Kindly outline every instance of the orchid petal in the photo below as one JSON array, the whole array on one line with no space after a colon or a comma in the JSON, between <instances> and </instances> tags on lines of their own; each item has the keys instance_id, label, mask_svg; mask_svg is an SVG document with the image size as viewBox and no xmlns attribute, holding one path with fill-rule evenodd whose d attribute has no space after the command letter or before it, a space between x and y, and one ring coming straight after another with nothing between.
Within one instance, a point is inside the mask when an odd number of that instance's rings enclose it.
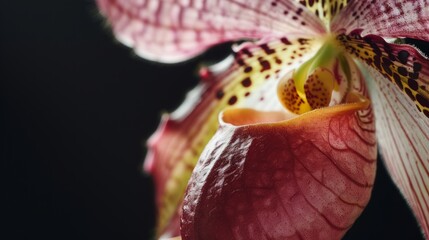
<instances>
[{"instance_id":1,"label":"orchid petal","mask_svg":"<svg viewBox=\"0 0 429 240\"><path fill-rule=\"evenodd\" d=\"M349 35L340 35L338 38L349 53L380 72L386 79L396 84L399 89L406 95L409 101L414 102L415 108L420 112L420 117L429 118L429 60L413 47L408 45L389 44L380 37L373 35L362 37L358 34L353 33Z\"/></svg>"},{"instance_id":2,"label":"orchid petal","mask_svg":"<svg viewBox=\"0 0 429 240\"><path fill-rule=\"evenodd\" d=\"M333 32L341 32L345 30L347 34L354 30L363 30L362 35L373 34L388 38L397 38L402 37L418 39L429 41L429 1L425 0L396 0L382 1L360 0L351 0L348 4L333 21L331 28Z\"/></svg>"},{"instance_id":3,"label":"orchid petal","mask_svg":"<svg viewBox=\"0 0 429 240\"><path fill-rule=\"evenodd\" d=\"M177 0L134 0L130 1L116 0L96 0L102 12L108 19L117 38L126 45L134 48L137 54L148 59L165 62L175 62L185 60L198 54L217 43L242 39L262 39L280 37L286 33L293 38L315 36L324 32L325 30L321 22L310 12L305 9L297 2L285 0L270 1L262 0L224 0L220 1L206 0L181 1Z\"/></svg>"},{"instance_id":4,"label":"orchid petal","mask_svg":"<svg viewBox=\"0 0 429 240\"><path fill-rule=\"evenodd\" d=\"M247 109L231 109L224 112L220 128L203 152L190 180L184 202L181 224L181 234L183 240L217 239L340 239L360 214L369 199L375 174L376 147L374 123L356 111L368 108L368 101L358 101L353 103L315 110L291 119L278 113L259 112Z\"/></svg>"},{"instance_id":5,"label":"orchid petal","mask_svg":"<svg viewBox=\"0 0 429 240\"><path fill-rule=\"evenodd\" d=\"M385 163L393 179L409 203L425 234L429 237L429 207L428 203L429 195L429 77L429 60L421 55L416 49L408 45L387 44L382 38L371 35L362 38L358 35L340 37L346 48L350 53L360 59L369 67L376 84L369 88L374 102L375 113L377 120L377 135Z\"/></svg>"},{"instance_id":6,"label":"orchid petal","mask_svg":"<svg viewBox=\"0 0 429 240\"><path fill-rule=\"evenodd\" d=\"M307 0L296 0L298 1L309 9L317 16L328 26L333 18L347 5L349 0L327 0L323 1Z\"/></svg>"},{"instance_id":7,"label":"orchid petal","mask_svg":"<svg viewBox=\"0 0 429 240\"><path fill-rule=\"evenodd\" d=\"M394 181L405 197L416 217L426 237L429 237L429 205L428 201L429 197L429 119L422 116L412 102L406 97L405 97L394 83L386 81L384 77L376 70L370 68L371 74L375 80L374 86L370 88L372 97L374 101L375 114L377 119L376 124L378 142L381 150L385 165Z\"/></svg>"},{"instance_id":8,"label":"orchid petal","mask_svg":"<svg viewBox=\"0 0 429 240\"><path fill-rule=\"evenodd\" d=\"M253 107L257 109L273 110L281 108L280 104L276 101L275 86L280 78L296 66L312 57L320 46L318 42L307 39L290 40L284 38L280 40L267 43L245 45L235 55L235 60L226 71L214 72L215 67L209 68L205 77L197 88L192 91L183 105L170 115L164 117L158 130L151 138L149 142L149 151L145 163L145 169L153 175L156 188L156 201L158 209L157 235L174 236L178 234L179 226L178 215L186 185L193 169L204 147L216 131L218 124L217 118L220 111L229 106ZM270 86L269 92L265 87Z\"/></svg>"}]
</instances>

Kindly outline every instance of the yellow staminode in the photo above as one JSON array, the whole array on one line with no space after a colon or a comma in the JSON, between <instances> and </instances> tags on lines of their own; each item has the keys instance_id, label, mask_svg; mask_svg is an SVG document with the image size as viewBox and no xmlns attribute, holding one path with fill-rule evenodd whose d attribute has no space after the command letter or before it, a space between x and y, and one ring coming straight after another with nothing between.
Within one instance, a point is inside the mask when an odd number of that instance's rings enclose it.
<instances>
[{"instance_id":1,"label":"yellow staminode","mask_svg":"<svg viewBox=\"0 0 429 240\"><path fill-rule=\"evenodd\" d=\"M317 53L311 59L307 61L294 71L291 76L286 77L279 83L278 92L279 99L286 108L290 111L297 114L301 114L317 108L329 106L331 99L332 91L339 91L339 83L342 82L346 84L350 81L350 72L348 62L343 54L342 50L338 46L338 42L330 36L322 40L324 43Z\"/></svg>"}]
</instances>

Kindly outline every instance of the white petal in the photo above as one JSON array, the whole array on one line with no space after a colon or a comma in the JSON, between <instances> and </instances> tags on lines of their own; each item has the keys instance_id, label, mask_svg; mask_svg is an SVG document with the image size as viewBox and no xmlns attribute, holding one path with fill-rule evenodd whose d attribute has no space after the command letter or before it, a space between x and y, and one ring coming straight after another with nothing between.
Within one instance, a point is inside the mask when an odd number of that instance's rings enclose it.
<instances>
[{"instance_id":1,"label":"white petal","mask_svg":"<svg viewBox=\"0 0 429 240\"><path fill-rule=\"evenodd\" d=\"M374 78L375 82L369 81L369 87L372 98L375 111L377 136L382 155L386 166L393 179L410 205L416 216L426 236L429 236L429 119L417 110L415 104L411 101L400 91L398 87L391 82L386 80L380 73L373 69L369 68L371 74Z\"/></svg>"}]
</instances>

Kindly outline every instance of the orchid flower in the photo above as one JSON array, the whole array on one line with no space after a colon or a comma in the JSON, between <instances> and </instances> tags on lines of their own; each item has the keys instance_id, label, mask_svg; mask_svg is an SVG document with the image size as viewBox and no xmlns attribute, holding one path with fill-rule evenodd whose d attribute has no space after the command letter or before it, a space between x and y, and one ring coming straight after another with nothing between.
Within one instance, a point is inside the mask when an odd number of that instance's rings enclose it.
<instances>
[{"instance_id":1,"label":"orchid flower","mask_svg":"<svg viewBox=\"0 0 429 240\"><path fill-rule=\"evenodd\" d=\"M154 178L158 211L157 237L172 237L181 235L182 239L340 239L351 226L369 201L374 180L378 145L387 169L416 216L424 234L429 237L429 60L413 46L395 43L393 39L408 38L429 41L429 0L326 0L97 0L102 13L107 17L118 40L134 49L137 54L150 60L171 63L187 60L216 44L235 41L232 55L216 65L201 68L201 83L190 92L181 107L171 114L165 115L159 128L149 141L145 168Z\"/></svg>"}]
</instances>

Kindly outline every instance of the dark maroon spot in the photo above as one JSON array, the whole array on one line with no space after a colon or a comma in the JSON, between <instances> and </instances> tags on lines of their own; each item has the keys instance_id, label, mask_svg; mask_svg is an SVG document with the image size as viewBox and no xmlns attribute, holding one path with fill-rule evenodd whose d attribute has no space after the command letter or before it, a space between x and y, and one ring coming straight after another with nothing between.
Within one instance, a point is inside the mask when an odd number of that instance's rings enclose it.
<instances>
[{"instance_id":1,"label":"dark maroon spot","mask_svg":"<svg viewBox=\"0 0 429 240\"><path fill-rule=\"evenodd\" d=\"M301 9L300 7L296 12L297 15L301 15L301 14L303 11L302 7Z\"/></svg>"},{"instance_id":2,"label":"dark maroon spot","mask_svg":"<svg viewBox=\"0 0 429 240\"><path fill-rule=\"evenodd\" d=\"M396 59L394 55L391 53L393 52L390 45L388 43L384 42L383 44L384 52L388 54L388 58L392 61L396 61Z\"/></svg>"},{"instance_id":3,"label":"dark maroon spot","mask_svg":"<svg viewBox=\"0 0 429 240\"><path fill-rule=\"evenodd\" d=\"M249 49L245 48L246 49L242 49L241 51L244 55L245 54L249 57L253 57L253 55L250 51Z\"/></svg>"},{"instance_id":4,"label":"dark maroon spot","mask_svg":"<svg viewBox=\"0 0 429 240\"><path fill-rule=\"evenodd\" d=\"M415 91L419 90L418 89L418 84L414 79L410 78L408 80L408 84L411 89Z\"/></svg>"},{"instance_id":5,"label":"dark maroon spot","mask_svg":"<svg viewBox=\"0 0 429 240\"><path fill-rule=\"evenodd\" d=\"M408 72L406 68L404 67L398 67L398 73L402 75L403 76L408 76Z\"/></svg>"},{"instance_id":6,"label":"dark maroon spot","mask_svg":"<svg viewBox=\"0 0 429 240\"><path fill-rule=\"evenodd\" d=\"M370 37L366 37L364 38L365 42L366 42L370 45L373 50L373 52L374 52L376 56L381 56L382 54L382 52L377 44L372 41Z\"/></svg>"},{"instance_id":7,"label":"dark maroon spot","mask_svg":"<svg viewBox=\"0 0 429 240\"><path fill-rule=\"evenodd\" d=\"M247 66L244 70L245 73L248 73L252 71L253 70L251 66Z\"/></svg>"},{"instance_id":8,"label":"dark maroon spot","mask_svg":"<svg viewBox=\"0 0 429 240\"><path fill-rule=\"evenodd\" d=\"M270 47L266 44L261 44L260 47L262 49L266 52L265 53L269 55L275 53L275 51L273 49L269 48Z\"/></svg>"},{"instance_id":9,"label":"dark maroon spot","mask_svg":"<svg viewBox=\"0 0 429 240\"><path fill-rule=\"evenodd\" d=\"M382 70L381 66L381 62L380 57L377 57L377 55L374 59L373 63L375 67L376 67L380 70Z\"/></svg>"},{"instance_id":10,"label":"dark maroon spot","mask_svg":"<svg viewBox=\"0 0 429 240\"><path fill-rule=\"evenodd\" d=\"M388 52L389 50L388 55L389 59L392 61L396 61L396 57L393 55L391 50L389 48Z\"/></svg>"},{"instance_id":11,"label":"dark maroon spot","mask_svg":"<svg viewBox=\"0 0 429 240\"><path fill-rule=\"evenodd\" d=\"M409 76L410 78L414 79L418 79L419 77L419 72L415 72L411 73L410 71Z\"/></svg>"},{"instance_id":12,"label":"dark maroon spot","mask_svg":"<svg viewBox=\"0 0 429 240\"><path fill-rule=\"evenodd\" d=\"M403 89L403 85L400 77L398 74L394 73L393 76L394 79L396 84L397 84L397 85L401 90Z\"/></svg>"},{"instance_id":13,"label":"dark maroon spot","mask_svg":"<svg viewBox=\"0 0 429 240\"><path fill-rule=\"evenodd\" d=\"M382 67L384 70L388 75L392 75L392 69L391 71L390 67L392 64L392 62L388 59L384 57L382 57Z\"/></svg>"},{"instance_id":14,"label":"dark maroon spot","mask_svg":"<svg viewBox=\"0 0 429 240\"><path fill-rule=\"evenodd\" d=\"M429 111L425 109L424 108L423 112L425 116L429 118Z\"/></svg>"},{"instance_id":15,"label":"dark maroon spot","mask_svg":"<svg viewBox=\"0 0 429 240\"><path fill-rule=\"evenodd\" d=\"M308 43L308 40L307 39L299 38L298 41L301 45L304 45Z\"/></svg>"},{"instance_id":16,"label":"dark maroon spot","mask_svg":"<svg viewBox=\"0 0 429 240\"><path fill-rule=\"evenodd\" d=\"M398 52L398 58L401 63L406 64L408 60L409 55L410 55L407 51L403 50L402 50Z\"/></svg>"},{"instance_id":17,"label":"dark maroon spot","mask_svg":"<svg viewBox=\"0 0 429 240\"><path fill-rule=\"evenodd\" d=\"M218 90L216 93L216 98L218 99L222 99L224 95L224 94L223 90Z\"/></svg>"},{"instance_id":18,"label":"dark maroon spot","mask_svg":"<svg viewBox=\"0 0 429 240\"><path fill-rule=\"evenodd\" d=\"M228 101L228 104L231 105L235 104L237 101L237 97L236 96L232 96Z\"/></svg>"},{"instance_id":19,"label":"dark maroon spot","mask_svg":"<svg viewBox=\"0 0 429 240\"><path fill-rule=\"evenodd\" d=\"M422 67L422 65L420 63L416 62L414 62L413 66L413 70L414 72L418 72L421 71Z\"/></svg>"},{"instance_id":20,"label":"dark maroon spot","mask_svg":"<svg viewBox=\"0 0 429 240\"><path fill-rule=\"evenodd\" d=\"M263 72L267 70L271 69L271 66L269 62L265 60L264 60L260 61L261 68L262 66L261 72Z\"/></svg>"},{"instance_id":21,"label":"dark maroon spot","mask_svg":"<svg viewBox=\"0 0 429 240\"><path fill-rule=\"evenodd\" d=\"M409 88L405 88L405 92L412 101L415 101L415 97L414 96L410 90Z\"/></svg>"},{"instance_id":22,"label":"dark maroon spot","mask_svg":"<svg viewBox=\"0 0 429 240\"><path fill-rule=\"evenodd\" d=\"M246 92L245 95L245 97L248 97L250 94L250 92Z\"/></svg>"},{"instance_id":23,"label":"dark maroon spot","mask_svg":"<svg viewBox=\"0 0 429 240\"><path fill-rule=\"evenodd\" d=\"M283 13L285 15L287 15L289 13L286 9Z\"/></svg>"},{"instance_id":24,"label":"dark maroon spot","mask_svg":"<svg viewBox=\"0 0 429 240\"><path fill-rule=\"evenodd\" d=\"M416 100L423 106L427 108L429 108L429 100L425 98L419 94L416 95Z\"/></svg>"},{"instance_id":25,"label":"dark maroon spot","mask_svg":"<svg viewBox=\"0 0 429 240\"><path fill-rule=\"evenodd\" d=\"M250 78L248 77L244 79L241 81L242 86L245 87L250 87L252 83Z\"/></svg>"},{"instance_id":26,"label":"dark maroon spot","mask_svg":"<svg viewBox=\"0 0 429 240\"><path fill-rule=\"evenodd\" d=\"M287 45L291 45L292 43L286 38L284 37L280 39L283 44Z\"/></svg>"}]
</instances>

